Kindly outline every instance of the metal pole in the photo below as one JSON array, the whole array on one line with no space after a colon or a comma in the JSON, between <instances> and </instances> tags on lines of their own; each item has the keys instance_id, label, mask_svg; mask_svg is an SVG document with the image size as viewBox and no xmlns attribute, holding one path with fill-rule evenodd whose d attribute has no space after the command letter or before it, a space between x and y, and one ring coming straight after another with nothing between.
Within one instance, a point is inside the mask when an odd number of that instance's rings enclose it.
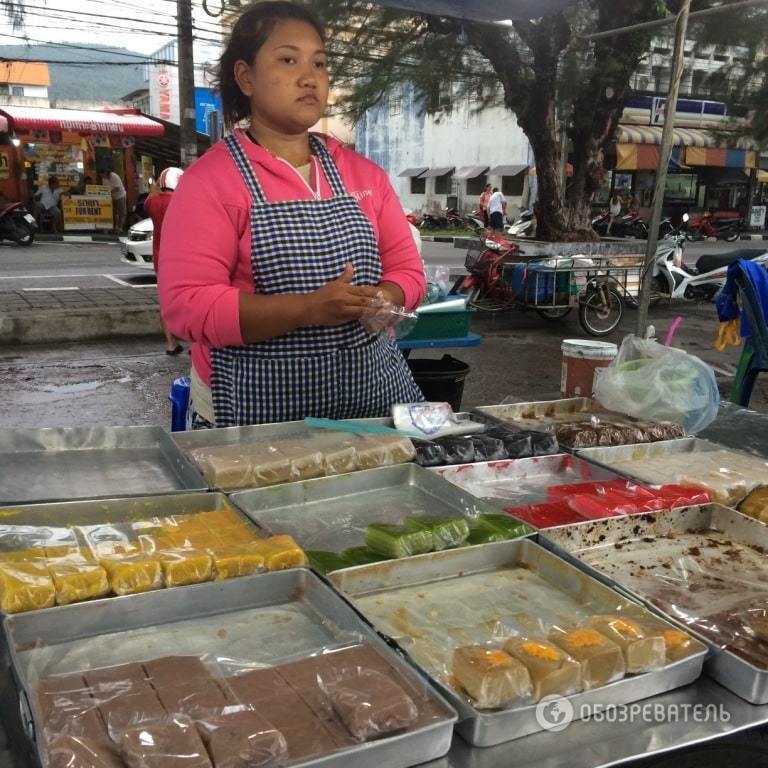
<instances>
[{"instance_id":1,"label":"metal pole","mask_svg":"<svg viewBox=\"0 0 768 768\"><path fill-rule=\"evenodd\" d=\"M194 77L192 7L191 0L177 0L177 23L178 45L180 144L180 166L185 168L197 159L197 146Z\"/></svg>"},{"instance_id":2,"label":"metal pole","mask_svg":"<svg viewBox=\"0 0 768 768\"><path fill-rule=\"evenodd\" d=\"M639 298L638 315L636 335L644 338L648 322L648 312L654 260L656 255L658 235L669 163L671 155L675 115L680 83L684 66L684 48L691 0L684 0L676 22L673 64L665 107L665 114L653 200Z\"/></svg>"}]
</instances>

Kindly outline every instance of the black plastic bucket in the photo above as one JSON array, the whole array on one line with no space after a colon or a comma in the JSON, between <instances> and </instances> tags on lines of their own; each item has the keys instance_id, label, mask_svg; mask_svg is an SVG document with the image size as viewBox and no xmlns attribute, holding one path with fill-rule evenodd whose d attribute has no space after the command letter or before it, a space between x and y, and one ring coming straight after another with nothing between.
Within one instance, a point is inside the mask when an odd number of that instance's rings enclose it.
<instances>
[{"instance_id":1,"label":"black plastic bucket","mask_svg":"<svg viewBox=\"0 0 768 768\"><path fill-rule=\"evenodd\" d=\"M460 411L465 380L470 370L470 366L446 353L441 359L408 359L407 361L416 382L422 391L427 401L440 402L448 402L456 412Z\"/></svg>"}]
</instances>

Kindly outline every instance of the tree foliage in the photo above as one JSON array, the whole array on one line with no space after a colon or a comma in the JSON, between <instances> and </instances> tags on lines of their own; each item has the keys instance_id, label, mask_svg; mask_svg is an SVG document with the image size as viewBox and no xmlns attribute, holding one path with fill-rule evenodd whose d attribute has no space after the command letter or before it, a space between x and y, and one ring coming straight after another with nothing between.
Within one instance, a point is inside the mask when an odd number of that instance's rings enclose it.
<instances>
[{"instance_id":1,"label":"tree foliage","mask_svg":"<svg viewBox=\"0 0 768 768\"><path fill-rule=\"evenodd\" d=\"M538 233L550 239L590 238L590 200L604 177L605 155L611 145L625 101L631 93L630 80L658 31L642 30L590 41L589 34L662 18L679 10L680 0L578 0L561 11L536 20L517 20L508 25L493 25L411 14L358 0L308 0L332 31L329 46L333 55L335 81L345 94L338 104L355 120L404 83L411 83L426 112L437 115L468 99L478 107L501 103L513 113L532 146L536 160L539 191ZM562 148L558 132L564 124L571 143L574 174L565 191L562 186ZM767 37L752 29L748 36L756 51ZM717 16L706 32L717 38ZM699 0L697 8L713 0Z\"/></svg>"}]
</instances>

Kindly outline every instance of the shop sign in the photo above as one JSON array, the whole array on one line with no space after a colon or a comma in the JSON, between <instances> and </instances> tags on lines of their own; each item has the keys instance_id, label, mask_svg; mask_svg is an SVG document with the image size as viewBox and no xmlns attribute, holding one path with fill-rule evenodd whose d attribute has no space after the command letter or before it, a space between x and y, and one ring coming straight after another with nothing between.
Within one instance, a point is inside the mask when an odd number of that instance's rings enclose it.
<instances>
[{"instance_id":1,"label":"shop sign","mask_svg":"<svg viewBox=\"0 0 768 768\"><path fill-rule=\"evenodd\" d=\"M87 196L73 196L66 198L62 198L62 206L65 229L82 229L86 230L93 229L112 229L113 223L112 198Z\"/></svg>"},{"instance_id":2,"label":"shop sign","mask_svg":"<svg viewBox=\"0 0 768 768\"><path fill-rule=\"evenodd\" d=\"M111 200L111 192L109 186L103 185L90 184L86 185L85 189L87 196L96 197L96 196L109 197Z\"/></svg>"},{"instance_id":3,"label":"shop sign","mask_svg":"<svg viewBox=\"0 0 768 768\"><path fill-rule=\"evenodd\" d=\"M750 221L750 228L756 228L761 229L765 227L766 217L768 206L762 206L753 206L751 210Z\"/></svg>"}]
</instances>

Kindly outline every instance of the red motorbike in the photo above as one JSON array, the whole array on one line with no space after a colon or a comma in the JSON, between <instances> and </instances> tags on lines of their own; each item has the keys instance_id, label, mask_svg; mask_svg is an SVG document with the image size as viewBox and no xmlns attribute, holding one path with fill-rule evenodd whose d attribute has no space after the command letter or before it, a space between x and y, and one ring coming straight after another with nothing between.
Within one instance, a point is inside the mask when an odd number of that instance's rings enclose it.
<instances>
[{"instance_id":1,"label":"red motorbike","mask_svg":"<svg viewBox=\"0 0 768 768\"><path fill-rule=\"evenodd\" d=\"M688 222L686 234L687 239L697 241L711 237L731 242L737 241L742 227L742 220L737 211L727 211L717 212L705 211L701 215L692 219Z\"/></svg>"},{"instance_id":2,"label":"red motorbike","mask_svg":"<svg viewBox=\"0 0 768 768\"><path fill-rule=\"evenodd\" d=\"M505 263L516 260L519 253L519 246L499 234L481 233L480 242L469 247L465 260L465 265L468 275L458 279L453 286L452 293L468 293L467 304L483 311L499 311L511 308L515 301L515 295L511 286L504 281L502 272Z\"/></svg>"}]
</instances>

